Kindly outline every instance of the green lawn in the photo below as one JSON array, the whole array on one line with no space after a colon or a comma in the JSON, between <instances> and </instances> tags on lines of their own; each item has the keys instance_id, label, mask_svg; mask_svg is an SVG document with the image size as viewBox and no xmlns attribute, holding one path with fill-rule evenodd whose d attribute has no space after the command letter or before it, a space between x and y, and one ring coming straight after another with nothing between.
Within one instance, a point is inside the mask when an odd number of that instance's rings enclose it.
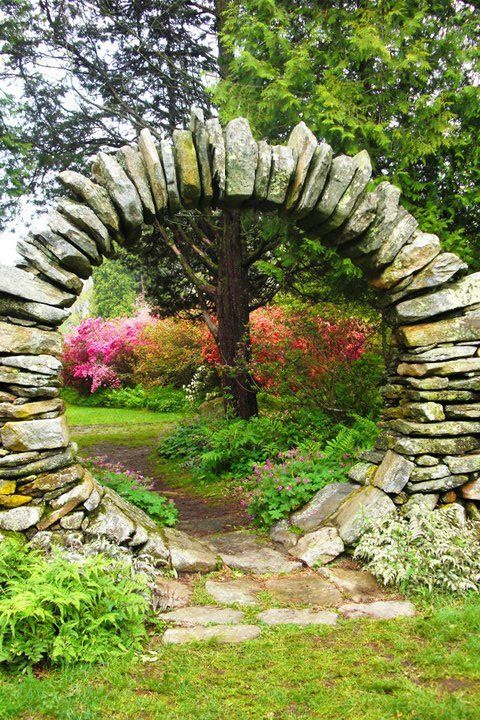
<instances>
[{"instance_id":1,"label":"green lawn","mask_svg":"<svg viewBox=\"0 0 480 720\"><path fill-rule=\"evenodd\" d=\"M480 602L477 598L441 607L418 618L387 622L345 621L335 628L285 629L265 630L259 639L238 646L196 645L163 648L155 639L149 648L154 651L143 658L126 657L99 668L78 668L32 674L0 673L0 717L4 720L222 720L426 720L478 720L480 712Z\"/></svg>"},{"instance_id":2,"label":"green lawn","mask_svg":"<svg viewBox=\"0 0 480 720\"><path fill-rule=\"evenodd\" d=\"M153 424L161 424L174 422L180 419L182 415L178 413L158 413L146 410L138 409L122 409L98 407L88 407L67 405L67 418L70 426L98 425Z\"/></svg>"}]
</instances>

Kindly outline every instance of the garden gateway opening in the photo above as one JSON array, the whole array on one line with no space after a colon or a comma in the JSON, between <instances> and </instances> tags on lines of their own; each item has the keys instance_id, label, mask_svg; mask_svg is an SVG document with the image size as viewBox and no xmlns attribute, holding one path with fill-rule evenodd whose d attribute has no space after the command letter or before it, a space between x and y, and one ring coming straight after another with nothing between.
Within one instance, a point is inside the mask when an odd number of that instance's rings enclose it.
<instances>
[{"instance_id":1,"label":"garden gateway opening","mask_svg":"<svg viewBox=\"0 0 480 720\"><path fill-rule=\"evenodd\" d=\"M161 530L144 513L98 483L76 458L76 448L70 441L60 389L62 339L57 328L64 322L93 267L114 254L114 243L133 248L146 225L154 225L170 246L173 261L181 261L178 250L164 229L163 222L185 209L222 209L226 219L222 255L232 287L242 283L239 268L231 265L230 245L237 241L238 214L249 208L280 212L311 237L316 237L361 268L368 283L378 291L378 304L391 331L395 349L383 392L384 406L377 448L364 454L350 472L350 483L329 490L322 526L337 549L354 544L360 537L365 517L380 517L400 504L418 504L433 510L442 495L451 491L478 518L480 504L480 273L468 274L467 265L455 254L442 251L438 236L420 231L416 220L400 203L400 190L386 181L369 190L372 171L368 153L334 156L330 145L318 141L302 121L293 130L286 146L254 140L247 120L238 117L222 128L217 117L205 121L201 112L193 110L190 130L180 130L157 144L148 128L141 131L138 142L111 154L99 153L93 165L93 180L71 170L58 176L69 193L47 217L48 228L18 242L18 266L0 268L0 532L19 531L41 543L76 541L83 544L101 536L127 547L132 553L151 556L179 571L214 569L218 560L214 548L177 530ZM247 376L231 380L230 389L241 417L255 412L253 396L238 389L248 387ZM244 307L230 307L227 301L219 311L228 327L248 322ZM241 338L226 332L222 352L227 359L234 353Z\"/></svg>"}]
</instances>

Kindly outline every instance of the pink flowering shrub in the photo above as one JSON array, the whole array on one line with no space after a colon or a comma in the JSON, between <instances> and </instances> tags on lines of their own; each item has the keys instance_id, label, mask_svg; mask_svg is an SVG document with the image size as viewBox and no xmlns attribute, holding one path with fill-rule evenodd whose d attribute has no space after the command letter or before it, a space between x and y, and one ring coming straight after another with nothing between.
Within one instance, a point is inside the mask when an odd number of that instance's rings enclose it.
<instances>
[{"instance_id":1,"label":"pink flowering shrub","mask_svg":"<svg viewBox=\"0 0 480 720\"><path fill-rule=\"evenodd\" d=\"M63 359L64 367L63 371L64 383L81 391L94 393L101 388L120 388L123 382L131 378L135 360L134 352L142 332L149 319L148 315L140 315L133 318L106 321L101 318L90 318L82 322L65 340Z\"/></svg>"}]
</instances>

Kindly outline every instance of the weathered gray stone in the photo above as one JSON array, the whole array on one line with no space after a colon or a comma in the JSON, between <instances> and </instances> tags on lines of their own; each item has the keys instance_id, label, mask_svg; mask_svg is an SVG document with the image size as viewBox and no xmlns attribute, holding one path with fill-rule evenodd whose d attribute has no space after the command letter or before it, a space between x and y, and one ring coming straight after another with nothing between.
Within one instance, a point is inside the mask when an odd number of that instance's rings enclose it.
<instances>
[{"instance_id":1,"label":"weathered gray stone","mask_svg":"<svg viewBox=\"0 0 480 720\"><path fill-rule=\"evenodd\" d=\"M18 354L25 353L34 355L48 353L57 357L61 357L63 348L63 338L59 333L51 331L46 331L35 328L28 328L4 322L0 322L0 353L7 353Z\"/></svg>"},{"instance_id":2,"label":"weathered gray stone","mask_svg":"<svg viewBox=\"0 0 480 720\"><path fill-rule=\"evenodd\" d=\"M413 493L401 509L402 514L407 517L411 516L415 513L419 513L423 515L432 511L437 505L439 498L439 493L430 493L426 494L420 493Z\"/></svg>"},{"instance_id":3,"label":"weathered gray stone","mask_svg":"<svg viewBox=\"0 0 480 720\"><path fill-rule=\"evenodd\" d=\"M188 628L170 628L163 634L162 641L165 644L182 644L191 642L214 641L223 644L243 642L254 639L261 634L261 629L253 625L230 625L224 626L218 625L211 627L205 627L199 626Z\"/></svg>"},{"instance_id":4,"label":"weathered gray stone","mask_svg":"<svg viewBox=\"0 0 480 720\"><path fill-rule=\"evenodd\" d=\"M385 492L393 493L397 493L403 490L411 475L415 464L391 450L388 450L381 464L378 468L371 483Z\"/></svg>"},{"instance_id":5,"label":"weathered gray stone","mask_svg":"<svg viewBox=\"0 0 480 720\"><path fill-rule=\"evenodd\" d=\"M238 205L251 197L254 191L255 179L258 156L258 147L253 137L248 121L244 118L236 118L228 123L225 129L226 167L226 198L230 204Z\"/></svg>"},{"instance_id":6,"label":"weathered gray stone","mask_svg":"<svg viewBox=\"0 0 480 720\"><path fill-rule=\"evenodd\" d=\"M294 216L298 218L304 218L311 213L314 209L324 188L332 161L333 153L332 148L326 143L320 143L315 149L313 157L311 161L307 177L304 184L297 206L293 211Z\"/></svg>"},{"instance_id":7,"label":"weathered gray stone","mask_svg":"<svg viewBox=\"0 0 480 720\"><path fill-rule=\"evenodd\" d=\"M456 418L463 419L461 418L472 419L480 419L480 403L475 403L469 404L451 405L447 405L445 409L449 418Z\"/></svg>"},{"instance_id":8,"label":"weathered gray stone","mask_svg":"<svg viewBox=\"0 0 480 720\"><path fill-rule=\"evenodd\" d=\"M422 377L434 375L439 376L448 376L458 374L462 374L480 371L480 358L469 358L433 363L400 363L397 369L398 375L407 375L411 376Z\"/></svg>"},{"instance_id":9,"label":"weathered gray stone","mask_svg":"<svg viewBox=\"0 0 480 720\"><path fill-rule=\"evenodd\" d=\"M446 515L449 522L454 524L460 528L464 526L466 522L467 517L465 508L462 504L455 502L448 502L448 504L442 505L434 511L439 515ZM444 503L445 501L445 495L444 497Z\"/></svg>"},{"instance_id":10,"label":"weathered gray stone","mask_svg":"<svg viewBox=\"0 0 480 720\"><path fill-rule=\"evenodd\" d=\"M139 150L146 168L151 190L155 204L158 213L162 213L166 210L168 202L167 189L164 173L158 151L151 133L146 127L140 131L138 142ZM174 142L175 140L175 132L174 134Z\"/></svg>"},{"instance_id":11,"label":"weathered gray stone","mask_svg":"<svg viewBox=\"0 0 480 720\"><path fill-rule=\"evenodd\" d=\"M93 271L92 265L89 259L78 248L61 236L48 229L41 229L36 232L32 241L38 247L57 260L59 265L68 271L74 273L83 279L89 278Z\"/></svg>"},{"instance_id":12,"label":"weathered gray stone","mask_svg":"<svg viewBox=\"0 0 480 720\"><path fill-rule=\"evenodd\" d=\"M224 582L217 582L212 580L208 580L205 585L206 592L217 602L221 604L228 605L237 604L241 606L251 606L257 604L257 595L262 589L261 585L257 582L249 578L241 578Z\"/></svg>"},{"instance_id":13,"label":"weathered gray stone","mask_svg":"<svg viewBox=\"0 0 480 720\"><path fill-rule=\"evenodd\" d=\"M157 577L153 588L154 598L154 611L163 612L187 606L190 602L193 592L192 588L180 582L161 577Z\"/></svg>"},{"instance_id":14,"label":"weathered gray stone","mask_svg":"<svg viewBox=\"0 0 480 720\"><path fill-rule=\"evenodd\" d=\"M443 463L440 463L433 466L421 467L416 467L413 471L410 477L410 481L414 483L429 480L438 479L446 476L450 474L449 468Z\"/></svg>"},{"instance_id":15,"label":"weathered gray stone","mask_svg":"<svg viewBox=\"0 0 480 720\"><path fill-rule=\"evenodd\" d=\"M453 474L460 473L468 473L480 471L480 453L473 453L473 454L461 456L447 456L443 459Z\"/></svg>"},{"instance_id":16,"label":"weathered gray stone","mask_svg":"<svg viewBox=\"0 0 480 720\"><path fill-rule=\"evenodd\" d=\"M352 180L356 170L356 166L353 158L345 155L340 155L333 159L326 184L318 202L313 211L306 219L303 223L306 229L317 227L329 219Z\"/></svg>"},{"instance_id":17,"label":"weathered gray stone","mask_svg":"<svg viewBox=\"0 0 480 720\"><path fill-rule=\"evenodd\" d=\"M73 502L75 506L87 500L94 488L94 483L91 474L85 470L82 481L72 487L71 489L52 500L50 504L53 509L58 509L68 504L70 506Z\"/></svg>"},{"instance_id":18,"label":"weathered gray stone","mask_svg":"<svg viewBox=\"0 0 480 720\"><path fill-rule=\"evenodd\" d=\"M164 533L169 548L171 565L179 572L211 572L217 565L217 558L207 545L183 532L169 528L165 528Z\"/></svg>"},{"instance_id":19,"label":"weathered gray stone","mask_svg":"<svg viewBox=\"0 0 480 720\"><path fill-rule=\"evenodd\" d=\"M21 385L10 384L5 387L19 398L27 399L31 398L32 399L40 398L42 399L59 397L60 391L60 387L58 381L54 386L44 385L40 385L36 387ZM34 377L40 377L39 375Z\"/></svg>"},{"instance_id":20,"label":"weathered gray stone","mask_svg":"<svg viewBox=\"0 0 480 720\"><path fill-rule=\"evenodd\" d=\"M413 275L407 277L398 284L392 291L390 297L391 302L398 302L401 298L418 291L436 287L445 283L461 271L465 270L468 266L456 254L441 252L425 267Z\"/></svg>"},{"instance_id":21,"label":"weathered gray stone","mask_svg":"<svg viewBox=\"0 0 480 720\"><path fill-rule=\"evenodd\" d=\"M343 194L332 214L321 228L321 233L328 233L340 227L345 220L349 218L354 208L369 182L372 174L372 168L370 158L366 150L364 150L354 156L353 161L355 165L355 172L352 180Z\"/></svg>"},{"instance_id":22,"label":"weathered gray stone","mask_svg":"<svg viewBox=\"0 0 480 720\"><path fill-rule=\"evenodd\" d=\"M440 241L436 235L420 232L414 234L412 241L404 245L391 264L376 278L370 281L373 286L380 289L389 289L395 285L404 278L411 275L426 265L435 257L440 253Z\"/></svg>"},{"instance_id":23,"label":"weathered gray stone","mask_svg":"<svg viewBox=\"0 0 480 720\"><path fill-rule=\"evenodd\" d=\"M468 480L468 476L464 475L448 475L439 479L422 482L410 483L406 486L406 491L410 493L426 493L442 491L447 491L465 484Z\"/></svg>"},{"instance_id":24,"label":"weathered gray stone","mask_svg":"<svg viewBox=\"0 0 480 720\"><path fill-rule=\"evenodd\" d=\"M46 375L57 375L61 369L62 365L60 360L51 355L42 354L36 355L12 355L5 357L0 357L0 365L23 369L28 371Z\"/></svg>"},{"instance_id":25,"label":"weathered gray stone","mask_svg":"<svg viewBox=\"0 0 480 720\"><path fill-rule=\"evenodd\" d=\"M281 205L284 203L293 173L295 169L296 161L290 147L280 145L276 145L271 148L272 154L272 159L269 183L267 197L267 203L270 205Z\"/></svg>"},{"instance_id":26,"label":"weathered gray stone","mask_svg":"<svg viewBox=\"0 0 480 720\"><path fill-rule=\"evenodd\" d=\"M368 486L358 489L348 497L329 521L337 527L340 536L346 545L350 545L356 542L361 536L367 521L374 521L393 511L395 507L391 499L381 490L372 486Z\"/></svg>"},{"instance_id":27,"label":"weathered gray stone","mask_svg":"<svg viewBox=\"0 0 480 720\"><path fill-rule=\"evenodd\" d=\"M175 130L173 136L175 163L177 176L183 205L187 208L195 208L199 206L202 192L200 173L192 133L185 130Z\"/></svg>"},{"instance_id":28,"label":"weathered gray stone","mask_svg":"<svg viewBox=\"0 0 480 720\"><path fill-rule=\"evenodd\" d=\"M302 120L291 132L288 142L288 146L292 149L294 158L296 162L296 168L291 183L285 203L285 208L288 212L295 206L301 194L317 144L316 138L304 122Z\"/></svg>"},{"instance_id":29,"label":"weathered gray stone","mask_svg":"<svg viewBox=\"0 0 480 720\"><path fill-rule=\"evenodd\" d=\"M85 473L84 469L80 464L75 464L55 472L37 475L32 481L28 477L29 482L22 484L22 492L33 495L33 496L53 491L66 486L70 486L73 483L77 483L84 477Z\"/></svg>"},{"instance_id":30,"label":"weathered gray stone","mask_svg":"<svg viewBox=\"0 0 480 720\"><path fill-rule=\"evenodd\" d=\"M336 529L332 527L324 527L307 534L300 538L296 546L289 550L289 554L299 559L310 567L315 567L326 564L334 559L344 551L344 544Z\"/></svg>"},{"instance_id":31,"label":"weathered gray stone","mask_svg":"<svg viewBox=\"0 0 480 720\"><path fill-rule=\"evenodd\" d=\"M133 534L135 530L135 524L115 502L116 498L110 490L104 497L100 505L95 512L89 518L89 524L85 531L88 535L99 536L103 536L116 543L125 543Z\"/></svg>"},{"instance_id":32,"label":"weathered gray stone","mask_svg":"<svg viewBox=\"0 0 480 720\"><path fill-rule=\"evenodd\" d=\"M117 236L120 228L119 219L112 202L106 190L93 182L79 173L68 170L60 173L58 177L61 183L88 204L97 215L103 224Z\"/></svg>"},{"instance_id":33,"label":"weathered gray stone","mask_svg":"<svg viewBox=\"0 0 480 720\"><path fill-rule=\"evenodd\" d=\"M77 512L72 512L65 516L61 518L60 523L61 527L68 530L76 530L80 529L83 521L86 515L81 511L75 511Z\"/></svg>"},{"instance_id":34,"label":"weathered gray stone","mask_svg":"<svg viewBox=\"0 0 480 720\"><path fill-rule=\"evenodd\" d=\"M310 501L299 510L295 511L290 518L291 524L305 531L317 530L321 525L332 513L336 511L342 502L356 489L354 485L350 483L330 483L316 493Z\"/></svg>"},{"instance_id":35,"label":"weathered gray stone","mask_svg":"<svg viewBox=\"0 0 480 720\"><path fill-rule=\"evenodd\" d=\"M24 371L14 367L0 366L0 383L22 387L23 386L29 386L37 388L42 388L46 386L59 386L59 377L54 378L50 376Z\"/></svg>"},{"instance_id":36,"label":"weathered gray stone","mask_svg":"<svg viewBox=\"0 0 480 720\"><path fill-rule=\"evenodd\" d=\"M381 246L375 253L370 261L375 269L379 269L384 266L392 262L400 251L413 235L418 226L418 221L402 207L400 207L397 216L385 238Z\"/></svg>"},{"instance_id":37,"label":"weathered gray stone","mask_svg":"<svg viewBox=\"0 0 480 720\"><path fill-rule=\"evenodd\" d=\"M306 575L302 573L288 576L276 577L271 578L265 583L265 588L275 601L290 605L309 605L317 607L331 607L341 602L342 598L341 594L333 584L316 574L310 574Z\"/></svg>"},{"instance_id":38,"label":"weathered gray stone","mask_svg":"<svg viewBox=\"0 0 480 720\"><path fill-rule=\"evenodd\" d=\"M267 200L269 182L272 163L272 149L266 140L260 140L258 143L258 159L255 178L254 191L254 199L261 203Z\"/></svg>"},{"instance_id":39,"label":"weathered gray stone","mask_svg":"<svg viewBox=\"0 0 480 720\"><path fill-rule=\"evenodd\" d=\"M318 611L307 609L277 608L273 608L257 614L257 619L267 625L272 626L289 624L302 626L317 625L335 625L338 617L336 613L327 611Z\"/></svg>"},{"instance_id":40,"label":"weathered gray stone","mask_svg":"<svg viewBox=\"0 0 480 720\"><path fill-rule=\"evenodd\" d=\"M168 206L170 214L174 214L182 209L182 205L178 185L173 146L171 141L165 139L161 141L160 150L165 177L168 200Z\"/></svg>"},{"instance_id":41,"label":"weathered gray stone","mask_svg":"<svg viewBox=\"0 0 480 720\"><path fill-rule=\"evenodd\" d=\"M400 437L394 441L393 449L398 452L408 455L422 455L426 453L434 453L440 455L460 455L480 447L480 440L474 437L460 436L461 437L450 438L444 437L440 438L412 437Z\"/></svg>"},{"instance_id":42,"label":"weathered gray stone","mask_svg":"<svg viewBox=\"0 0 480 720\"><path fill-rule=\"evenodd\" d=\"M351 481L360 485L369 485L377 469L378 465L370 462L359 462L351 467L348 472L348 477ZM353 485L352 490L356 488Z\"/></svg>"},{"instance_id":43,"label":"weathered gray stone","mask_svg":"<svg viewBox=\"0 0 480 720\"><path fill-rule=\"evenodd\" d=\"M37 278L21 269L0 264L0 293L5 293L11 295L15 298L21 298L44 304L63 308L72 305L76 298L75 295L65 292L55 287L51 284Z\"/></svg>"},{"instance_id":44,"label":"weathered gray stone","mask_svg":"<svg viewBox=\"0 0 480 720\"><path fill-rule=\"evenodd\" d=\"M449 385L449 379L444 377L416 378L406 377L406 382L412 387L424 390L439 390L447 388Z\"/></svg>"},{"instance_id":45,"label":"weathered gray stone","mask_svg":"<svg viewBox=\"0 0 480 720\"><path fill-rule=\"evenodd\" d=\"M301 563L292 560L287 556L254 536L242 531L235 531L209 538L209 543L225 564L231 568L255 574L279 573L288 572L301 568Z\"/></svg>"},{"instance_id":46,"label":"weathered gray stone","mask_svg":"<svg viewBox=\"0 0 480 720\"><path fill-rule=\"evenodd\" d=\"M364 194L351 214L344 224L337 230L328 234L323 238L328 243L339 247L339 253L348 257L352 254L352 247L356 246L346 245L365 233L372 224L376 216L378 201L377 195L373 192L369 192Z\"/></svg>"},{"instance_id":47,"label":"weathered gray stone","mask_svg":"<svg viewBox=\"0 0 480 720\"><path fill-rule=\"evenodd\" d=\"M382 461L386 451L370 450L365 450L357 453L357 457L361 460L375 465L379 465Z\"/></svg>"},{"instance_id":48,"label":"weathered gray stone","mask_svg":"<svg viewBox=\"0 0 480 720\"><path fill-rule=\"evenodd\" d=\"M353 570L337 567L329 567L319 569L321 575L334 584L337 589L344 594L348 595L354 602L363 602L371 600L372 596L383 593L383 590L373 574L364 570Z\"/></svg>"},{"instance_id":49,"label":"weathered gray stone","mask_svg":"<svg viewBox=\"0 0 480 720\"><path fill-rule=\"evenodd\" d=\"M475 313L467 314L463 317L457 317L423 324L399 327L397 333L400 341L409 347L421 346L446 342L460 342L471 341L480 339L480 314Z\"/></svg>"},{"instance_id":50,"label":"weathered gray stone","mask_svg":"<svg viewBox=\"0 0 480 720\"><path fill-rule=\"evenodd\" d=\"M13 422L8 422L0 429L0 436L4 447L14 451L25 451L39 449L47 449L64 447L68 445L69 439L68 429L65 416L46 420L37 420Z\"/></svg>"},{"instance_id":51,"label":"weathered gray stone","mask_svg":"<svg viewBox=\"0 0 480 720\"><path fill-rule=\"evenodd\" d=\"M454 379L450 378L448 387L451 389L466 389L480 391L480 377L476 376L471 376L473 377Z\"/></svg>"},{"instance_id":52,"label":"weathered gray stone","mask_svg":"<svg viewBox=\"0 0 480 720\"><path fill-rule=\"evenodd\" d=\"M20 239L17 243L17 252L26 260L27 270L31 268L46 277L47 281L51 281L55 284L60 286L67 291L79 295L83 288L83 284L77 275L69 272L48 258L39 248L32 244Z\"/></svg>"},{"instance_id":53,"label":"weathered gray stone","mask_svg":"<svg viewBox=\"0 0 480 720\"><path fill-rule=\"evenodd\" d=\"M356 250L360 253L368 254L379 249L387 236L392 224L397 216L399 199L401 193L400 189L387 182L383 182L378 185L373 194L375 197L377 210L375 219L366 232L362 237L360 242L356 244Z\"/></svg>"},{"instance_id":54,"label":"weathered gray stone","mask_svg":"<svg viewBox=\"0 0 480 720\"><path fill-rule=\"evenodd\" d=\"M213 192L212 175L210 165L208 149L208 135L205 123L203 111L199 108L192 108L190 120L190 129L193 136L201 178L202 190L202 206L209 206L213 197Z\"/></svg>"},{"instance_id":55,"label":"weathered gray stone","mask_svg":"<svg viewBox=\"0 0 480 720\"><path fill-rule=\"evenodd\" d=\"M480 479L477 478L467 483L461 487L460 493L463 498L469 500L480 500Z\"/></svg>"},{"instance_id":56,"label":"weathered gray stone","mask_svg":"<svg viewBox=\"0 0 480 720\"><path fill-rule=\"evenodd\" d=\"M92 169L94 175L101 185L105 186L119 214L127 241L134 241L140 237L143 220L143 210L141 200L135 187L121 166L112 156L99 152L93 164Z\"/></svg>"},{"instance_id":57,"label":"weathered gray stone","mask_svg":"<svg viewBox=\"0 0 480 720\"><path fill-rule=\"evenodd\" d=\"M433 456L429 455L426 455L416 458L416 463L418 466L427 467L435 466L439 464L439 459Z\"/></svg>"},{"instance_id":58,"label":"weathered gray stone","mask_svg":"<svg viewBox=\"0 0 480 720\"><path fill-rule=\"evenodd\" d=\"M222 128L218 118L212 118L206 121L206 125L209 148L209 152L212 170L212 181L214 193L214 197L221 202L224 199L226 186L226 158L225 141Z\"/></svg>"},{"instance_id":59,"label":"weathered gray stone","mask_svg":"<svg viewBox=\"0 0 480 720\"><path fill-rule=\"evenodd\" d=\"M357 603L345 604L339 608L339 612L346 618L371 618L379 620L385 620L394 619L400 617L414 617L416 613L414 605L410 602L406 601L393 601L378 601L370 603Z\"/></svg>"},{"instance_id":60,"label":"weathered gray stone","mask_svg":"<svg viewBox=\"0 0 480 720\"><path fill-rule=\"evenodd\" d=\"M390 421L389 425L395 431L407 435L414 435L438 438L446 436L454 437L460 435L466 435L480 433L480 422L458 421L446 421L435 423L417 423L413 421L397 419L399 420Z\"/></svg>"},{"instance_id":61,"label":"weathered gray stone","mask_svg":"<svg viewBox=\"0 0 480 720\"><path fill-rule=\"evenodd\" d=\"M224 608L220 608L216 606L208 606L189 606L180 608L167 613L159 614L159 619L176 625L185 627L215 625L224 625L240 623L244 617L244 613L238 610Z\"/></svg>"},{"instance_id":62,"label":"weathered gray stone","mask_svg":"<svg viewBox=\"0 0 480 720\"><path fill-rule=\"evenodd\" d=\"M96 509L99 505L102 498L99 486L95 487L90 495L83 505L88 512L91 512Z\"/></svg>"},{"instance_id":63,"label":"weathered gray stone","mask_svg":"<svg viewBox=\"0 0 480 720\"><path fill-rule=\"evenodd\" d=\"M65 403L59 398L33 402L27 402L22 404L6 403L0 403L0 420L25 420L51 413L62 414L65 410Z\"/></svg>"},{"instance_id":64,"label":"weathered gray stone","mask_svg":"<svg viewBox=\"0 0 480 720\"><path fill-rule=\"evenodd\" d=\"M443 407L440 403L432 402L421 402L415 403L402 404L401 409L403 416L408 417L423 422L440 421L445 419L445 415Z\"/></svg>"},{"instance_id":65,"label":"weathered gray stone","mask_svg":"<svg viewBox=\"0 0 480 720\"><path fill-rule=\"evenodd\" d=\"M292 531L292 527L288 519L284 519L279 521L271 528L269 533L270 537L274 542L282 545L287 549L295 546L299 539L299 535Z\"/></svg>"},{"instance_id":66,"label":"weathered gray stone","mask_svg":"<svg viewBox=\"0 0 480 720\"><path fill-rule=\"evenodd\" d=\"M82 203L75 202L66 198L59 198L57 205L58 211L67 217L73 224L77 226L91 237L96 243L100 252L108 256L112 255L112 250L111 243L107 227L101 221L95 212L88 206ZM131 147L130 149L134 154L135 152Z\"/></svg>"},{"instance_id":67,"label":"weathered gray stone","mask_svg":"<svg viewBox=\"0 0 480 720\"><path fill-rule=\"evenodd\" d=\"M38 523L41 518L44 511L44 506L38 506L28 505L4 511L0 511L0 530L20 532L24 531Z\"/></svg>"},{"instance_id":68,"label":"weathered gray stone","mask_svg":"<svg viewBox=\"0 0 480 720\"><path fill-rule=\"evenodd\" d=\"M156 210L147 172L142 156L138 150L130 145L126 145L121 147L116 156L119 163L127 175L134 185L141 200L144 211L145 218L151 222L155 216Z\"/></svg>"},{"instance_id":69,"label":"weathered gray stone","mask_svg":"<svg viewBox=\"0 0 480 720\"><path fill-rule=\"evenodd\" d=\"M480 273L473 273L454 283L447 288L416 298L400 302L395 309L395 319L400 322L421 320L456 309L465 307L480 302ZM477 337L470 337L467 339L477 339ZM480 329L478 327L477 335Z\"/></svg>"},{"instance_id":70,"label":"weathered gray stone","mask_svg":"<svg viewBox=\"0 0 480 720\"><path fill-rule=\"evenodd\" d=\"M17 458L14 465L4 466L0 467L0 478L20 478L51 471L64 467L69 464L74 460L75 450L73 446L69 445L66 449L60 452L47 454L48 453L39 453L39 459L23 463L23 458L27 456L27 453L15 453L15 455L21 456L22 460Z\"/></svg>"},{"instance_id":71,"label":"weathered gray stone","mask_svg":"<svg viewBox=\"0 0 480 720\"><path fill-rule=\"evenodd\" d=\"M416 363L421 362L441 362L458 358L473 356L477 350L476 346L460 345L454 345L450 347L439 347L420 353L402 353L401 360L405 362L412 362Z\"/></svg>"},{"instance_id":72,"label":"weathered gray stone","mask_svg":"<svg viewBox=\"0 0 480 720\"><path fill-rule=\"evenodd\" d=\"M88 235L77 227L67 218L56 210L50 210L47 216L47 222L49 227L52 232L63 237L78 248L83 254L87 256L90 261L93 265L100 265L102 259L98 251L96 242Z\"/></svg>"}]
</instances>

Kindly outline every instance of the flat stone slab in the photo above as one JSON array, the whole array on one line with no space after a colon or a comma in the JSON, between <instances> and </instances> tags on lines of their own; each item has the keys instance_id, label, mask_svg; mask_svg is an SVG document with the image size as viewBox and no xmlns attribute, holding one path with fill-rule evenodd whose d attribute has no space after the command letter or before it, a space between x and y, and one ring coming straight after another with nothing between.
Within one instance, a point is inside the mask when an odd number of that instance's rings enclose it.
<instances>
[{"instance_id":1,"label":"flat stone slab","mask_svg":"<svg viewBox=\"0 0 480 720\"><path fill-rule=\"evenodd\" d=\"M302 568L301 562L293 561L285 554L275 549L269 544L244 531L235 531L208 538L209 544L218 554L223 562L231 568L255 574L286 573Z\"/></svg>"},{"instance_id":2,"label":"flat stone slab","mask_svg":"<svg viewBox=\"0 0 480 720\"><path fill-rule=\"evenodd\" d=\"M258 620L270 626L289 624L302 626L315 625L335 625L337 621L338 617L336 613L328 611L316 611L309 609L275 608L261 612L257 616Z\"/></svg>"},{"instance_id":3,"label":"flat stone slab","mask_svg":"<svg viewBox=\"0 0 480 720\"><path fill-rule=\"evenodd\" d=\"M331 567L333 568L323 568L319 571L323 577L334 584L338 590L351 598L354 602L359 603L370 600L373 596L383 592L383 588L378 582L373 574L364 570L352 570L341 568Z\"/></svg>"},{"instance_id":4,"label":"flat stone slab","mask_svg":"<svg viewBox=\"0 0 480 720\"><path fill-rule=\"evenodd\" d=\"M342 602L342 596L338 589L331 583L323 578L315 575L296 575L289 577L273 578L267 581L265 588L275 600L291 604L300 604L318 607L328 607L333 606Z\"/></svg>"},{"instance_id":5,"label":"flat stone slab","mask_svg":"<svg viewBox=\"0 0 480 720\"><path fill-rule=\"evenodd\" d=\"M257 604L256 594L261 590L260 584L253 580L248 578L240 578L240 579L224 582L220 582L208 580L205 585L205 590L216 602L227 605L235 604L249 606Z\"/></svg>"},{"instance_id":6,"label":"flat stone slab","mask_svg":"<svg viewBox=\"0 0 480 720\"><path fill-rule=\"evenodd\" d=\"M220 625L213 627L203 627L199 626L188 628L172 628L167 630L162 637L163 644L183 644L192 642L213 641L223 644L244 642L258 637L261 633L261 628L253 625Z\"/></svg>"},{"instance_id":7,"label":"flat stone slab","mask_svg":"<svg viewBox=\"0 0 480 720\"><path fill-rule=\"evenodd\" d=\"M189 606L177 609L171 612L158 614L159 619L185 627L215 625L224 625L240 623L243 619L244 613L240 611L226 608L221 608L214 606Z\"/></svg>"},{"instance_id":8,"label":"flat stone slab","mask_svg":"<svg viewBox=\"0 0 480 720\"><path fill-rule=\"evenodd\" d=\"M416 613L414 605L410 602L406 601L377 601L370 603L359 603L345 604L339 608L339 612L346 618L358 619L359 618L369 618L381 620L386 620L401 617L413 617Z\"/></svg>"}]
</instances>

